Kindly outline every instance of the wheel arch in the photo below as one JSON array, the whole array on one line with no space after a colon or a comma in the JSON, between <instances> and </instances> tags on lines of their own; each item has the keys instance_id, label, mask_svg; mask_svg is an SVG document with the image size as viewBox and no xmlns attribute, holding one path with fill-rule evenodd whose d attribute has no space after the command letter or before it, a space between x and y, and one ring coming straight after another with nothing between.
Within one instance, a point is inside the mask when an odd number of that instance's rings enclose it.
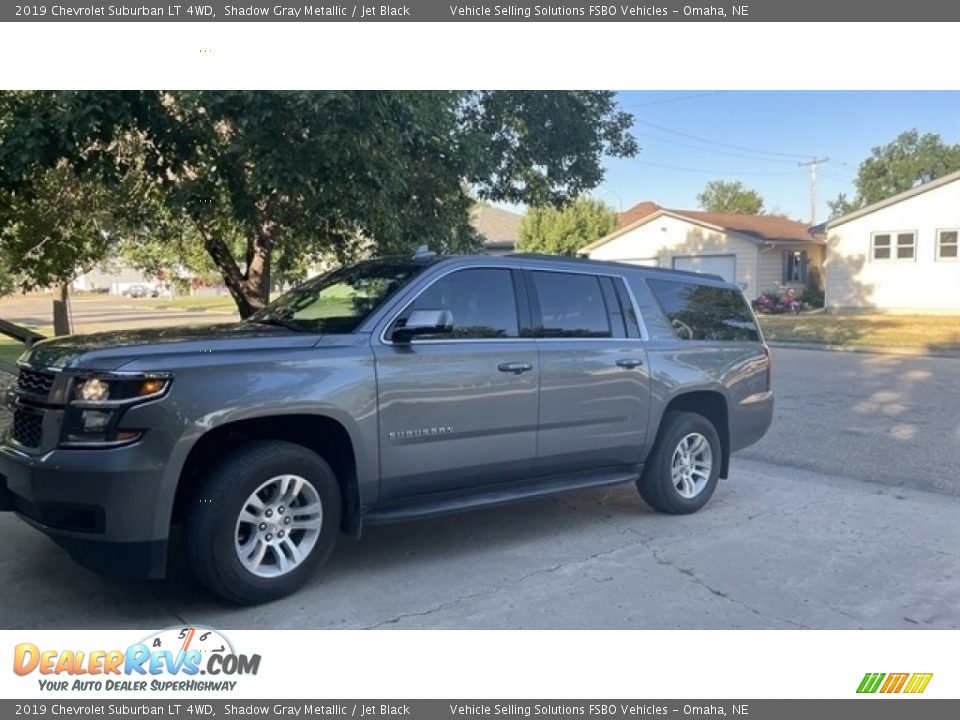
<instances>
[{"instance_id":1,"label":"wheel arch","mask_svg":"<svg viewBox=\"0 0 960 720\"><path fill-rule=\"evenodd\" d=\"M229 450L252 440L280 440L297 444L316 452L332 467L340 485L343 504L341 516L341 530L350 536L359 537L362 529L362 506L357 442L344 423L329 415L296 413L263 415L233 420L207 430L191 446L178 473L176 490L172 504L170 520L171 524L177 523L183 518L185 509L192 498L204 470L219 460Z\"/></svg>"},{"instance_id":2,"label":"wheel arch","mask_svg":"<svg viewBox=\"0 0 960 720\"><path fill-rule=\"evenodd\" d=\"M699 389L681 393L673 397L664 408L659 424L662 425L663 418L669 411L684 411L698 414L709 420L716 430L721 442L722 458L719 475L722 479L728 477L730 453L729 404L726 396L723 392L713 389Z\"/></svg>"}]
</instances>

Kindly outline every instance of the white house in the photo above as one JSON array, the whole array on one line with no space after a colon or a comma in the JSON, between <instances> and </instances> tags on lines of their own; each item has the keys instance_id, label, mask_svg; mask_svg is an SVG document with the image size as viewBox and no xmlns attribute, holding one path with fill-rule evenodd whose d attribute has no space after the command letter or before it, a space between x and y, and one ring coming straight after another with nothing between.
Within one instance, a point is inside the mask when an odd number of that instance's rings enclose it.
<instances>
[{"instance_id":1,"label":"white house","mask_svg":"<svg viewBox=\"0 0 960 720\"><path fill-rule=\"evenodd\" d=\"M960 313L960 263L958 259L958 234L960 230L960 172L955 172L826 223L828 249L825 267L825 303L827 308L837 311L937 312Z\"/></svg>"},{"instance_id":2,"label":"white house","mask_svg":"<svg viewBox=\"0 0 960 720\"><path fill-rule=\"evenodd\" d=\"M618 229L581 249L580 253L596 259L713 273L739 284L750 298L786 285L800 289L817 282L824 255L824 240L811 234L806 224L780 217L665 209L651 202L643 202L622 214Z\"/></svg>"}]
</instances>

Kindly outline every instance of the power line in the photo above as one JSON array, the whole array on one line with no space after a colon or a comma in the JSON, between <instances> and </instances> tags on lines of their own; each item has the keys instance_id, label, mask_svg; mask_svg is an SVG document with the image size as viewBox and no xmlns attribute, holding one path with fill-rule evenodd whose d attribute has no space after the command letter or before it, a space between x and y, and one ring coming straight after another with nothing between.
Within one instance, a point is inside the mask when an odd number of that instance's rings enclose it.
<instances>
[{"instance_id":1,"label":"power line","mask_svg":"<svg viewBox=\"0 0 960 720\"><path fill-rule=\"evenodd\" d=\"M651 101L620 106L626 109L630 109L670 103L689 100L720 94L727 91L718 90L716 91L710 91L694 93L682 96L669 98L665 98Z\"/></svg>"},{"instance_id":2,"label":"power line","mask_svg":"<svg viewBox=\"0 0 960 720\"><path fill-rule=\"evenodd\" d=\"M675 135L695 140L699 142L751 153L797 159L802 158L809 158L811 154L786 153L768 150L762 150L739 145L721 142L686 133L645 121L636 120L636 123L642 125Z\"/></svg>"},{"instance_id":3,"label":"power line","mask_svg":"<svg viewBox=\"0 0 960 720\"><path fill-rule=\"evenodd\" d=\"M748 171L744 172L737 171L733 172L725 170L710 170L677 166L673 165L652 162L636 159L633 161L642 165L677 171L705 174L733 176L795 176L799 173L795 170L791 172L752 172Z\"/></svg>"},{"instance_id":4,"label":"power line","mask_svg":"<svg viewBox=\"0 0 960 720\"><path fill-rule=\"evenodd\" d=\"M779 163L793 165L796 160L790 159L756 157L740 153L732 152L694 145L692 144L666 138L662 138L648 133L636 132L635 134L640 137L677 146L720 155L756 161Z\"/></svg>"},{"instance_id":5,"label":"power line","mask_svg":"<svg viewBox=\"0 0 960 720\"><path fill-rule=\"evenodd\" d=\"M854 184L854 179L849 177L845 177L823 169L821 169L820 172L821 176L839 182L847 184Z\"/></svg>"}]
</instances>

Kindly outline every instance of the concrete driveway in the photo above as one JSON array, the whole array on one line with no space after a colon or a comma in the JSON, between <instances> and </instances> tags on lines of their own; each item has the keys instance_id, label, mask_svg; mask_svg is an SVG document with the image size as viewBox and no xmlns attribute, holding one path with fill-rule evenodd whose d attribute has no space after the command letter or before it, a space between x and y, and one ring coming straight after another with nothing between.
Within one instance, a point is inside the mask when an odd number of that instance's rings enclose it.
<instances>
[{"instance_id":1,"label":"concrete driveway","mask_svg":"<svg viewBox=\"0 0 960 720\"><path fill-rule=\"evenodd\" d=\"M178 562L168 582L129 582L100 577L77 567L50 541L7 514L0 518L0 618L6 628L160 628L187 622L232 628L960 628L960 501L955 478L960 427L960 360L780 350L774 353L778 398L778 422L764 441L734 458L731 475L704 510L694 516L668 517L651 512L629 486L415 523L371 528L363 541L342 540L327 568L303 592L265 607L239 609L222 606L197 587Z\"/></svg>"}]
</instances>

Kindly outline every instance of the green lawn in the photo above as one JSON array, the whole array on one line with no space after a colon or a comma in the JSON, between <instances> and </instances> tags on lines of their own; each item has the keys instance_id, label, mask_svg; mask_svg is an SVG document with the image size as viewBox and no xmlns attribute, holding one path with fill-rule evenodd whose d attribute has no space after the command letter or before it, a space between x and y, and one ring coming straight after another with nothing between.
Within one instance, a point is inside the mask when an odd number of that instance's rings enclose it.
<instances>
[{"instance_id":1,"label":"green lawn","mask_svg":"<svg viewBox=\"0 0 960 720\"><path fill-rule=\"evenodd\" d=\"M4 362L8 364L14 364L19 356L24 351L24 345L9 338L0 337L0 362Z\"/></svg>"},{"instance_id":2,"label":"green lawn","mask_svg":"<svg viewBox=\"0 0 960 720\"><path fill-rule=\"evenodd\" d=\"M22 343L6 335L0 334L0 362L11 364L15 363L19 356L24 351L25 347ZM29 329L48 337L53 336L52 326L48 325L34 326L30 324Z\"/></svg>"},{"instance_id":3,"label":"green lawn","mask_svg":"<svg viewBox=\"0 0 960 720\"><path fill-rule=\"evenodd\" d=\"M187 296L170 299L166 298L145 299L132 301L136 306L164 310L199 311L213 311L236 312L236 304L230 295L216 297L191 297Z\"/></svg>"},{"instance_id":4,"label":"green lawn","mask_svg":"<svg viewBox=\"0 0 960 720\"><path fill-rule=\"evenodd\" d=\"M881 346L952 350L960 350L960 316L882 315L833 315L821 313L794 315L760 315L759 319L766 340L776 342L799 342L857 346Z\"/></svg>"}]
</instances>

